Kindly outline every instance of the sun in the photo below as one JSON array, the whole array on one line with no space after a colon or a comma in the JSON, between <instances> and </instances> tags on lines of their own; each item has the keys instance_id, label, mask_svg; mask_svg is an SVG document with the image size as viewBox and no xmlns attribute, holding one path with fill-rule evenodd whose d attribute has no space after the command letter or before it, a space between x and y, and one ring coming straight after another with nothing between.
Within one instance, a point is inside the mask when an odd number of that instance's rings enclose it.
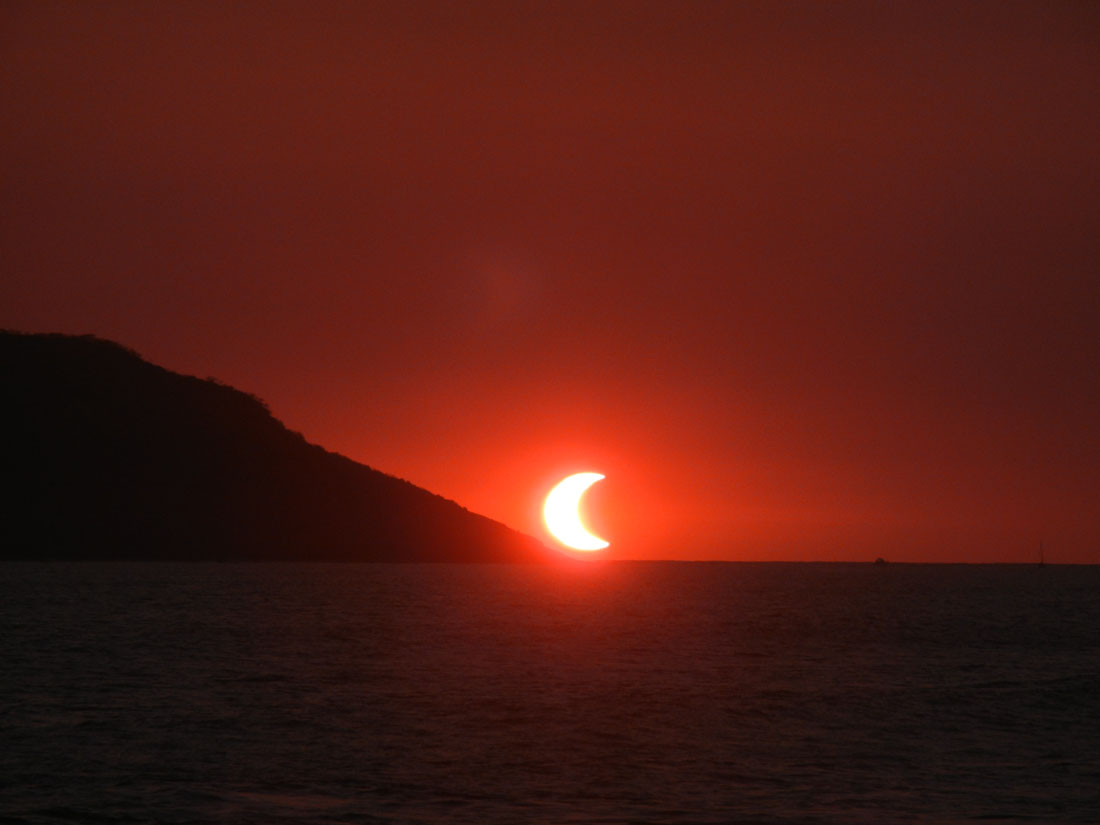
<instances>
[{"instance_id":1,"label":"sun","mask_svg":"<svg viewBox=\"0 0 1100 825\"><path fill-rule=\"evenodd\" d=\"M608 542L588 531L581 521L579 513L580 500L588 488L605 477L601 474L593 472L583 472L568 476L557 484L546 497L543 508L543 518L549 531L561 543L575 550L588 551L600 550L610 546Z\"/></svg>"}]
</instances>

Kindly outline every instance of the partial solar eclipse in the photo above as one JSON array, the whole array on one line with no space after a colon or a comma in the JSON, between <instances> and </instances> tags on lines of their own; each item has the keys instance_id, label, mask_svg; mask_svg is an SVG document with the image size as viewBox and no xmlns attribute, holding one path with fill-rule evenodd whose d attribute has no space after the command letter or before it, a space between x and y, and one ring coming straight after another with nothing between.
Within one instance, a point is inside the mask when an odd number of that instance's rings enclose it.
<instances>
[{"instance_id":1,"label":"partial solar eclipse","mask_svg":"<svg viewBox=\"0 0 1100 825\"><path fill-rule=\"evenodd\" d=\"M550 533L563 544L575 550L590 551L600 550L609 546L608 542L589 532L582 523L579 512L580 500L589 487L604 478L600 473L584 472L568 476L557 484L546 497L543 508L543 518Z\"/></svg>"}]
</instances>

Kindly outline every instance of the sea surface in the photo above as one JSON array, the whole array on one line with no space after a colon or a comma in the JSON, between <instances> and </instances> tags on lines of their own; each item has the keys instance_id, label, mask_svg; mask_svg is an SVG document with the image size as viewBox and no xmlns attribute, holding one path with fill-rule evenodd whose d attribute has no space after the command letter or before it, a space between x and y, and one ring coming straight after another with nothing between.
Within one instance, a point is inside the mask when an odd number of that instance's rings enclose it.
<instances>
[{"instance_id":1,"label":"sea surface","mask_svg":"<svg viewBox=\"0 0 1100 825\"><path fill-rule=\"evenodd\" d=\"M0 564L0 823L554 823L1100 823L1100 567L666 563L515 565L127 564Z\"/></svg>"}]
</instances>

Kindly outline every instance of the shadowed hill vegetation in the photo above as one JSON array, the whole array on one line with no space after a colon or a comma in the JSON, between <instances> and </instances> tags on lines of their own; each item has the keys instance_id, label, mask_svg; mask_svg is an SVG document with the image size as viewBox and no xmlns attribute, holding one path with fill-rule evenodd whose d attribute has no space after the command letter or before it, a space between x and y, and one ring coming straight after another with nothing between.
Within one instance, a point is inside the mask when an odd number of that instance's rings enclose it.
<instances>
[{"instance_id":1,"label":"shadowed hill vegetation","mask_svg":"<svg viewBox=\"0 0 1100 825\"><path fill-rule=\"evenodd\" d=\"M89 336L40 335L0 332L0 436L3 476L0 505L0 559L309 560L374 561L538 561L553 554L540 542L418 487L311 444L282 425L257 398L216 382L177 374L147 362L118 344Z\"/></svg>"}]
</instances>

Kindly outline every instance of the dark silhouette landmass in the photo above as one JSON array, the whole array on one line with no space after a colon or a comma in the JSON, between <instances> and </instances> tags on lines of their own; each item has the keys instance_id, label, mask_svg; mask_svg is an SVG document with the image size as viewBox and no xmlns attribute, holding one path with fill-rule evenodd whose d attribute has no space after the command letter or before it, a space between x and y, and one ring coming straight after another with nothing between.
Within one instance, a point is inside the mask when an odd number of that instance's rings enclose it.
<instances>
[{"instance_id":1,"label":"dark silhouette landmass","mask_svg":"<svg viewBox=\"0 0 1100 825\"><path fill-rule=\"evenodd\" d=\"M261 400L215 381L177 374L150 363L116 343L89 336L41 335L0 332L0 435L3 483L0 495L0 558L8 560L322 560L345 561L540 561L557 555L542 543L414 485L313 445L275 419Z\"/></svg>"}]
</instances>

